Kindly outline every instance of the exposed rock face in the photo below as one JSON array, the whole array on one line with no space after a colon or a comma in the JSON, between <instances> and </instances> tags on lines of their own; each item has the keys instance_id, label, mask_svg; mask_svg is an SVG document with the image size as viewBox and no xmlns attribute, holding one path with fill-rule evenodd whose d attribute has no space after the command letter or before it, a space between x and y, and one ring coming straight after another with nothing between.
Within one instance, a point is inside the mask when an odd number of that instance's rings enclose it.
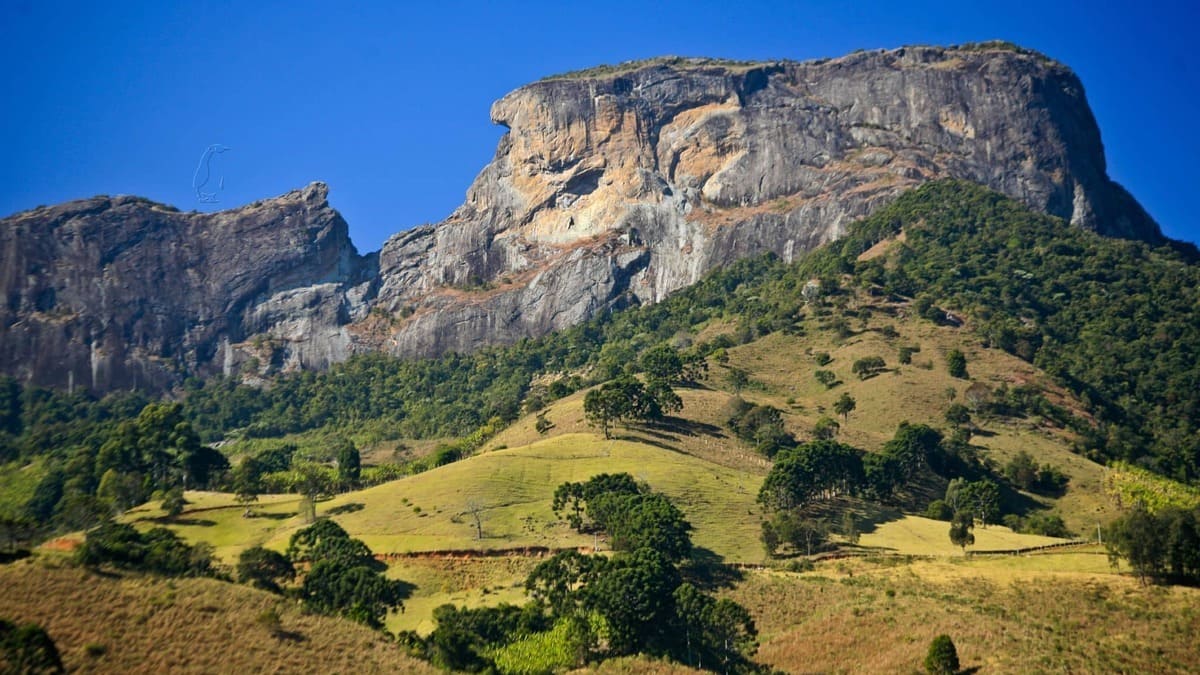
<instances>
[{"instance_id":1,"label":"exposed rock face","mask_svg":"<svg viewBox=\"0 0 1200 675\"><path fill-rule=\"evenodd\" d=\"M277 356L298 365L322 366L347 356L350 340L345 325L353 316L350 298L357 297L362 306L374 275L373 260L360 258L350 242L345 221L327 204L327 186L315 182L307 188L239 209L211 214L183 213L134 197L93 198L18 214L0 222L0 284L5 302L0 308L0 361L3 371L36 383L64 388L72 386L100 391L136 387L157 389L177 383L184 374L212 375L249 360L232 346L249 336L265 333L288 345L287 353ZM256 348L269 360L269 340Z\"/></svg>"},{"instance_id":2,"label":"exposed rock face","mask_svg":"<svg viewBox=\"0 0 1200 675\"><path fill-rule=\"evenodd\" d=\"M654 302L712 269L741 257L771 251L786 259L840 235L848 224L922 181L951 176L976 181L1072 223L1110 235L1162 241L1158 227L1126 192L1107 178L1101 140L1078 79L1066 68L1035 54L995 48L908 48L805 63L734 64L673 59L546 80L516 90L493 104L492 119L510 129L458 209L444 222L394 235L376 258L357 256L321 185L245 208L213 215L184 215L131 198L89 200L17 215L2 222L3 292L0 368L62 387L70 380L101 390L135 383L166 384L184 372L204 374L240 368L253 357L260 368L320 367L358 350L382 350L401 355L429 355L541 335L627 302Z\"/></svg>"},{"instance_id":3,"label":"exposed rock face","mask_svg":"<svg viewBox=\"0 0 1200 675\"><path fill-rule=\"evenodd\" d=\"M667 60L599 75L549 79L516 90L494 104L491 118L509 129L494 158L471 186L465 204L440 225L395 236L382 249L380 302L387 310L416 309L414 317L394 330L380 347L402 354L431 354L544 333L576 322L628 294L643 302L656 301L715 267L744 256L772 251L786 258L839 236L848 224L922 181L949 176L973 180L1080 226L1116 236L1162 240L1158 227L1131 197L1107 178L1100 134L1075 74L1039 55L1004 49L907 48L815 62L727 65L701 61ZM446 288L498 283L498 291L470 294Z\"/></svg>"}]
</instances>

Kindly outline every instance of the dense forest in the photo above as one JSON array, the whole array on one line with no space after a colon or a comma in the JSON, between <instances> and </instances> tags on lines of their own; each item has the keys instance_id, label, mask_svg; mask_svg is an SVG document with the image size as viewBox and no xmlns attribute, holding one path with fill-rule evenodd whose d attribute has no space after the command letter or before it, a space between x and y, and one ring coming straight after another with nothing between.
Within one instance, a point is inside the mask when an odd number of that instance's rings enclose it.
<instances>
[{"instance_id":1,"label":"dense forest","mask_svg":"<svg viewBox=\"0 0 1200 675\"><path fill-rule=\"evenodd\" d=\"M966 319L982 344L1007 351L1046 370L1082 401L1089 416L1065 419L1079 434L1078 450L1097 461L1124 460L1187 483L1200 479L1200 326L1194 316L1200 301L1200 268L1192 251L1101 237L1039 214L982 187L959 181L939 181L902 195L892 204L851 227L845 237L788 265L770 256L739 261L656 304L608 313L575 328L508 346L423 360L400 360L377 354L357 356L322 373L305 372L281 376L267 387L251 387L230 379L188 382L173 404L153 402L136 393L117 393L96 401L83 394L24 388L11 379L0 380L0 462L41 462L44 477L22 511L31 518L74 528L92 522L96 512L176 487L232 484L228 466L203 444L230 437L252 439L316 430L351 433L364 440L466 436L481 438L504 423L583 387L658 367L644 355L667 343L677 347L681 364L694 374L710 355L776 331L797 332L805 312L823 312L836 324L846 303L810 303L856 291L907 301L911 311L935 323ZM705 342L691 337L712 320L723 320L731 329ZM884 254L868 258L860 254L893 237Z\"/></svg>"}]
</instances>

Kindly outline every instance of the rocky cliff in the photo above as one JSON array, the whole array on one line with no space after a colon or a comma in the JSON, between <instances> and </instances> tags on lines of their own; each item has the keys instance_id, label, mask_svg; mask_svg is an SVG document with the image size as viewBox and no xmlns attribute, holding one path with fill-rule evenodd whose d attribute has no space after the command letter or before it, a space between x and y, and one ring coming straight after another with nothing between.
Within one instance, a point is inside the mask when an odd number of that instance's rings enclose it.
<instances>
[{"instance_id":1,"label":"rocky cliff","mask_svg":"<svg viewBox=\"0 0 1200 675\"><path fill-rule=\"evenodd\" d=\"M248 208L212 215L183 215L131 198L92 200L21 214L3 222L3 370L63 386L73 380L102 389L142 380L160 382L182 373L320 366L358 350L382 350L401 355L429 355L544 334L624 303L653 302L737 257L772 251L786 259L840 235L846 225L922 181L951 176L979 182L1036 208L1108 235L1162 241L1158 227L1126 192L1108 179L1099 131L1075 74L1040 55L996 44L959 48L906 48L803 63L739 63L669 58L554 77L516 90L493 104L492 119L508 129L492 161L469 188L466 201L445 222L396 234L375 258L358 258L320 185Z\"/></svg>"},{"instance_id":2,"label":"rocky cliff","mask_svg":"<svg viewBox=\"0 0 1200 675\"><path fill-rule=\"evenodd\" d=\"M38 384L105 391L118 388L162 389L190 374L203 376L230 371L260 357L273 364L319 367L347 356L351 341L345 325L355 318L354 307L364 308L375 276L374 257L360 258L350 242L346 222L328 205L326 185L314 183L307 188L234 210L211 214L185 213L135 197L99 197L21 213L0 221L0 366L4 372ZM260 336L239 350L233 345L253 336ZM286 352L274 348L286 342Z\"/></svg>"}]
</instances>

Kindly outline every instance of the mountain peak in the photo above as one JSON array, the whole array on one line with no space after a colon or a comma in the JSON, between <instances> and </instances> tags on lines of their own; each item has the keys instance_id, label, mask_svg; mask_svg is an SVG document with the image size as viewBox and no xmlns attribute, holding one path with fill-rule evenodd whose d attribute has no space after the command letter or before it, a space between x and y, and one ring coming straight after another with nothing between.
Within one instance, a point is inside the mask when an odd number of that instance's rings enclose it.
<instances>
[{"instance_id":1,"label":"mountain peak","mask_svg":"<svg viewBox=\"0 0 1200 675\"><path fill-rule=\"evenodd\" d=\"M321 367L357 351L385 351L399 355L434 355L545 334L629 303L655 303L716 267L769 251L786 260L842 235L849 225L929 180L956 178L979 183L1039 211L1102 234L1164 242L1157 226L1132 197L1107 177L1100 133L1078 78L1068 68L1040 54L1003 42L946 47L912 46L802 62L663 57L558 75L516 89L494 103L491 118L509 129L458 207L446 221L397 234L374 256L358 257L321 181L248 206L212 213L186 214L136 198L96 198L17 215L4 221L0 289L9 299L0 369L62 387L65 371L100 388L256 367L252 377L294 367ZM122 377L99 377L105 369L125 369Z\"/></svg>"}]
</instances>

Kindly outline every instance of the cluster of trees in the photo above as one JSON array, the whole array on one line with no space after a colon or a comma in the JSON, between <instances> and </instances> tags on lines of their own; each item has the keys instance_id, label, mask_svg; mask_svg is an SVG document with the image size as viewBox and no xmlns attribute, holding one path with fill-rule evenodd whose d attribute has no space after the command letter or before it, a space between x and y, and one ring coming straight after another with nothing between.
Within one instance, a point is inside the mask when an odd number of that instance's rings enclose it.
<instances>
[{"instance_id":1,"label":"cluster of trees","mask_svg":"<svg viewBox=\"0 0 1200 675\"><path fill-rule=\"evenodd\" d=\"M76 551L76 559L82 564L89 567L108 565L119 568L144 571L169 576L212 576L215 572L212 547L205 543L189 545L168 528L156 527L142 533L129 524L107 521L87 533L85 540Z\"/></svg>"},{"instance_id":2,"label":"cluster of trees","mask_svg":"<svg viewBox=\"0 0 1200 675\"><path fill-rule=\"evenodd\" d=\"M295 565L306 565L308 569L296 594L308 609L319 613L346 617L377 629L382 629L388 612L399 609L412 588L406 582L388 579L384 574L386 566L375 559L371 551L362 541L352 537L333 520L323 519L292 535L287 550L287 558ZM247 561L244 553L238 568L257 560L260 564L252 570L266 569L268 574L279 574L266 580L275 583L287 577L287 567L277 558L256 551L256 557ZM258 574L250 579L262 578Z\"/></svg>"},{"instance_id":3,"label":"cluster of trees","mask_svg":"<svg viewBox=\"0 0 1200 675\"><path fill-rule=\"evenodd\" d=\"M727 424L738 438L754 446L757 451L768 457L775 457L781 450L796 446L796 439L785 429L782 411L772 406L751 404L736 396L729 405Z\"/></svg>"},{"instance_id":4,"label":"cluster of trees","mask_svg":"<svg viewBox=\"0 0 1200 675\"><path fill-rule=\"evenodd\" d=\"M26 447L17 461L41 460L44 472L20 512L1 514L6 521L35 523L38 535L58 530L87 529L139 503L174 490L201 489L220 484L229 465L223 454L201 443L177 403L147 403L135 411L131 406L142 403L141 399L113 396L96 403L76 394L58 394L30 388L21 401L21 438L47 444L38 452ZM61 415L80 414L83 418L69 421ZM6 403L11 407L16 399L10 398ZM0 390L12 388L0 383Z\"/></svg>"},{"instance_id":5,"label":"cluster of trees","mask_svg":"<svg viewBox=\"0 0 1200 675\"><path fill-rule=\"evenodd\" d=\"M870 453L827 439L816 440L787 449L779 453L760 490L758 500L770 510L783 511L802 508L813 502L826 501L844 495L855 495L881 500L888 500L897 489L926 467L942 470L955 470L954 456L943 449L941 433L927 425L902 423L891 440L885 443L880 452Z\"/></svg>"},{"instance_id":6,"label":"cluster of trees","mask_svg":"<svg viewBox=\"0 0 1200 675\"><path fill-rule=\"evenodd\" d=\"M1079 449L1096 460L1117 459L1135 461L1182 482L1200 479L1200 432L1200 363L1193 357L1200 349L1200 326L1194 321L1195 299L1191 289L1200 287L1200 257L1192 246L1171 242L1167 247L1108 238L1068 226L1059 219L1034 213L1018 203L979 186L961 181L936 181L905 194L885 208L850 227L846 237L800 261L796 283L814 276L853 275L859 282L898 296L915 297L917 310L937 302L967 313L987 346L999 347L1044 369L1084 402L1097 423L1074 421L1083 436ZM907 236L884 256L859 261L860 253L903 230ZM947 361L954 372L965 376L965 362L950 354Z\"/></svg>"},{"instance_id":7,"label":"cluster of trees","mask_svg":"<svg viewBox=\"0 0 1200 675\"><path fill-rule=\"evenodd\" d=\"M1039 465L1028 452L1021 451L1006 463L1002 472L1009 482L1021 489L1046 494L1060 494L1066 487L1070 480L1058 467L1045 463Z\"/></svg>"},{"instance_id":8,"label":"cluster of trees","mask_svg":"<svg viewBox=\"0 0 1200 675\"><path fill-rule=\"evenodd\" d=\"M678 396L668 387L651 390L633 375L623 375L588 392L584 399L583 410L589 424L601 429L606 439L611 438L612 425L618 423L629 424L661 419L665 412L675 412L682 408L682 403Z\"/></svg>"},{"instance_id":9,"label":"cluster of trees","mask_svg":"<svg viewBox=\"0 0 1200 675\"><path fill-rule=\"evenodd\" d=\"M0 617L0 672L18 674L56 675L66 672L56 645L45 630L39 625L32 623L18 625Z\"/></svg>"},{"instance_id":10,"label":"cluster of trees","mask_svg":"<svg viewBox=\"0 0 1200 675\"><path fill-rule=\"evenodd\" d=\"M862 380L865 380L876 376L886 368L886 363L884 359L878 356L871 356L858 359L852 364L852 372Z\"/></svg>"},{"instance_id":11,"label":"cluster of trees","mask_svg":"<svg viewBox=\"0 0 1200 675\"><path fill-rule=\"evenodd\" d=\"M612 556L562 552L538 565L525 581L533 601L523 607L505 606L469 610L446 605L434 611L438 626L426 640L412 634L401 636L414 652L443 667L472 672L548 672L614 656L642 653L669 658L695 667L726 672L756 672L760 669L747 658L754 652L756 631L747 610L729 599L717 599L684 577L686 557L691 550L688 524L670 502L636 484L628 474L598 476L587 482L562 485L556 492L555 506L581 527L603 527L619 545ZM666 536L656 530L664 527L679 534Z\"/></svg>"},{"instance_id":12,"label":"cluster of trees","mask_svg":"<svg viewBox=\"0 0 1200 675\"><path fill-rule=\"evenodd\" d=\"M707 371L707 363L701 354L693 352L685 356L669 344L659 344L646 350L637 361L645 379L644 383L635 376L637 369L631 368L621 371L613 378L587 394L584 401L584 411L588 423L601 429L606 439L610 438L611 426L615 423L627 424L657 420L682 409L684 403L672 387L685 383L694 383ZM602 352L607 357L612 351L607 346Z\"/></svg>"},{"instance_id":13,"label":"cluster of trees","mask_svg":"<svg viewBox=\"0 0 1200 675\"><path fill-rule=\"evenodd\" d=\"M667 554L674 559L682 559L690 553L690 525L679 510L662 494L653 492L644 484L639 484L627 473L615 474L600 474L584 482L568 482L557 486L551 508L580 533L607 533L612 550L628 552L643 548L656 550Z\"/></svg>"},{"instance_id":14,"label":"cluster of trees","mask_svg":"<svg viewBox=\"0 0 1200 675\"><path fill-rule=\"evenodd\" d=\"M776 556L784 545L789 546L793 552L810 556L828 542L829 529L826 523L822 520L803 517L797 510L777 511L770 518L763 521L761 538L768 556Z\"/></svg>"},{"instance_id":15,"label":"cluster of trees","mask_svg":"<svg viewBox=\"0 0 1200 675\"><path fill-rule=\"evenodd\" d=\"M1114 566L1121 557L1127 560L1144 584L1149 579L1194 584L1200 583L1200 509L1166 508L1152 513L1139 504L1110 524L1103 536Z\"/></svg>"}]
</instances>

